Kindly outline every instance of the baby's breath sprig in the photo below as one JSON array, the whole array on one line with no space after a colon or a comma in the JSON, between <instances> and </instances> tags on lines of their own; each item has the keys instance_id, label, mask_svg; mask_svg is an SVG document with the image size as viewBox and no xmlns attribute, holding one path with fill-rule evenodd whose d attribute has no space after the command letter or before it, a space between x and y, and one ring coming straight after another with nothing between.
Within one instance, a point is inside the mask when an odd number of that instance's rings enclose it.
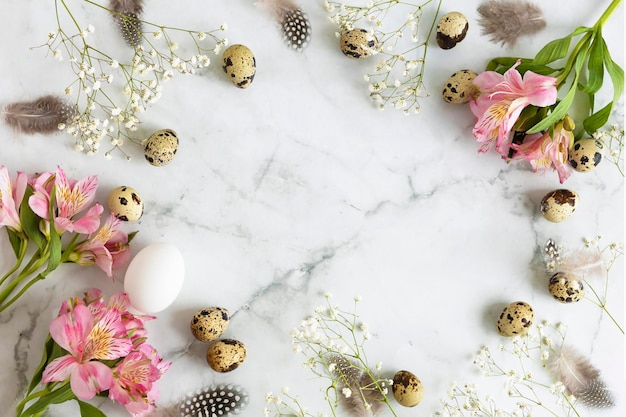
<instances>
[{"instance_id":1,"label":"baby's breath sprig","mask_svg":"<svg viewBox=\"0 0 626 417\"><path fill-rule=\"evenodd\" d=\"M327 381L322 391L332 416L337 416L343 400L351 397L361 403L366 410L386 406L393 416L397 416L388 396L391 390L392 381L380 376L382 365L379 361L373 368L369 363L364 347L365 342L371 338L367 326L361 322L357 313L357 307L360 297L354 297L354 311L345 311L330 302L331 295L325 295L326 305L315 309L314 315L304 321L291 332L294 353L305 355L304 367L320 378ZM303 417L327 416L323 413L314 414L301 403L298 397L290 394L287 388L283 388L280 395L267 393L265 415ZM350 379L357 374L366 376L362 380L369 381L367 385L360 384Z\"/></svg>"},{"instance_id":2,"label":"baby's breath sprig","mask_svg":"<svg viewBox=\"0 0 626 417\"><path fill-rule=\"evenodd\" d=\"M593 134L593 138L601 141L607 148L608 155L607 155L618 170L620 175L624 176L624 160L623 156L624 140L624 128L616 124L612 124L608 129L602 130L598 130Z\"/></svg>"},{"instance_id":3,"label":"baby's breath sprig","mask_svg":"<svg viewBox=\"0 0 626 417\"><path fill-rule=\"evenodd\" d=\"M516 417L536 415L548 415L559 417L581 416L576 407L576 399L567 394L563 384L553 379L546 369L549 360L563 348L566 336L566 327L560 323L555 325L545 322L533 326L528 333L509 339L493 350L487 346L482 347L475 358L474 363L485 377L503 378L506 397L502 400L496 400L497 396L491 395L481 396L475 384L460 385L453 383L447 393L447 398L441 400L442 409L431 415L435 417L451 416L508 417ZM510 367L510 357L514 358L514 367Z\"/></svg>"},{"instance_id":4,"label":"baby's breath sprig","mask_svg":"<svg viewBox=\"0 0 626 417\"><path fill-rule=\"evenodd\" d=\"M406 114L419 113L420 109L419 99L429 96L423 81L429 41L434 28L442 0L437 1L437 8L425 39L421 39L418 31L423 18L423 9L434 0L427 0L418 4L397 0L383 0L369 1L363 6L353 6L330 0L325 0L325 7L329 15L329 20L339 26L341 31L367 26L378 42L378 47L373 51L378 59L372 71L365 74L364 78L368 83L371 98L381 111L389 106L401 110ZM394 28L394 24L385 24L389 21L402 22Z\"/></svg>"},{"instance_id":5,"label":"baby's breath sprig","mask_svg":"<svg viewBox=\"0 0 626 417\"><path fill-rule=\"evenodd\" d=\"M96 28L91 24L81 25L66 0L54 0L57 29L49 32L46 43L40 46L47 49L53 57L62 62L67 56L76 79L65 88L65 95L74 96L75 117L58 127L75 138L75 150L91 155L97 153L106 138L109 142L109 148L103 155L109 159L114 150L121 151L126 158L131 159L121 148L126 140L137 143L142 141L132 136L140 123L139 115L161 97L162 85L176 74L189 75L209 66L211 54L218 54L227 43L227 39L219 35L228 28L225 23L215 30L200 31L162 25L118 13L91 0L83 1L108 13L102 15L102 21L112 25L111 15L128 20L127 25L137 27L139 22L144 30L138 34L139 38L130 59L118 59L110 52L90 42L89 38ZM184 57L179 51L178 36L184 34L194 53ZM64 23L68 17L71 24Z\"/></svg>"}]
</instances>

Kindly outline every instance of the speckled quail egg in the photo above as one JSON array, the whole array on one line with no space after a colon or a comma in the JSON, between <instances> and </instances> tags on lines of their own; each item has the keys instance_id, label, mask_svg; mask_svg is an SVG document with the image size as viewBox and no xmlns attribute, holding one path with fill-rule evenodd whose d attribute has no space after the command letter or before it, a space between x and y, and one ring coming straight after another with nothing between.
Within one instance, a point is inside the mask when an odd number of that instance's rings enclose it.
<instances>
[{"instance_id":1,"label":"speckled quail egg","mask_svg":"<svg viewBox=\"0 0 626 417\"><path fill-rule=\"evenodd\" d=\"M542 214L548 221L557 223L566 220L573 214L577 207L579 201L579 197L577 193L573 191L565 189L558 189L546 194L542 199L540 205L540 210Z\"/></svg>"},{"instance_id":2,"label":"speckled quail egg","mask_svg":"<svg viewBox=\"0 0 626 417\"><path fill-rule=\"evenodd\" d=\"M549 293L558 301L564 303L572 303L580 301L584 296L584 286L581 280L575 275L563 272L557 272L549 279Z\"/></svg>"},{"instance_id":3,"label":"speckled quail egg","mask_svg":"<svg viewBox=\"0 0 626 417\"><path fill-rule=\"evenodd\" d=\"M223 339L217 341L210 345L206 353L206 358L210 367L217 372L224 373L232 371L239 367L245 360L247 353L245 346L242 342L231 339Z\"/></svg>"},{"instance_id":4,"label":"speckled quail egg","mask_svg":"<svg viewBox=\"0 0 626 417\"><path fill-rule=\"evenodd\" d=\"M222 67L227 76L236 87L243 89L248 88L254 79L256 72L256 60L254 54L246 45L236 44L227 48L222 55Z\"/></svg>"},{"instance_id":5,"label":"speckled quail egg","mask_svg":"<svg viewBox=\"0 0 626 417\"><path fill-rule=\"evenodd\" d=\"M471 99L479 94L479 88L472 82L477 75L477 73L471 70L465 69L456 72L449 77L445 84L442 95L444 101L453 104L460 104L469 102Z\"/></svg>"},{"instance_id":6,"label":"speckled quail egg","mask_svg":"<svg viewBox=\"0 0 626 417\"><path fill-rule=\"evenodd\" d=\"M374 54L374 53L378 47L378 41L374 34L365 29L359 28L343 31L340 38L340 48L344 55L353 59L361 59L366 58Z\"/></svg>"},{"instance_id":7,"label":"speckled quail egg","mask_svg":"<svg viewBox=\"0 0 626 417\"><path fill-rule=\"evenodd\" d=\"M190 328L193 335L197 340L204 342L208 342L218 339L225 331L229 324L230 317L227 309L219 307L210 307L198 311L193 317L190 324Z\"/></svg>"},{"instance_id":8,"label":"speckled quail egg","mask_svg":"<svg viewBox=\"0 0 626 417\"><path fill-rule=\"evenodd\" d=\"M601 161L602 159L602 155L603 145L601 141L591 138L586 138L575 142L569 153L568 158L571 166L578 172L588 172L594 170Z\"/></svg>"},{"instance_id":9,"label":"speckled quail egg","mask_svg":"<svg viewBox=\"0 0 626 417\"><path fill-rule=\"evenodd\" d=\"M420 380L411 372L404 370L400 370L394 375L392 389L394 397L400 405L408 407L413 407L419 404L423 397L424 388Z\"/></svg>"},{"instance_id":10,"label":"speckled quail egg","mask_svg":"<svg viewBox=\"0 0 626 417\"><path fill-rule=\"evenodd\" d=\"M121 186L112 190L109 194L107 204L110 212L117 218L124 221L136 221L140 219L143 213L144 207L143 201L137 191L130 187L126 186Z\"/></svg>"},{"instance_id":11,"label":"speckled quail egg","mask_svg":"<svg viewBox=\"0 0 626 417\"><path fill-rule=\"evenodd\" d=\"M439 46L443 49L450 49L454 47L464 39L467 33L469 26L467 18L461 12L451 12L443 15L438 23L436 31L436 39Z\"/></svg>"},{"instance_id":12,"label":"speckled quail egg","mask_svg":"<svg viewBox=\"0 0 626 417\"><path fill-rule=\"evenodd\" d=\"M179 144L179 140L176 132L171 129L163 129L153 133L145 142L144 147L144 155L146 160L153 166L164 166L170 163L174 158L177 152Z\"/></svg>"},{"instance_id":13,"label":"speckled quail egg","mask_svg":"<svg viewBox=\"0 0 626 417\"><path fill-rule=\"evenodd\" d=\"M534 319L534 313L532 307L525 302L519 301L510 304L504 308L497 321L497 330L500 335L509 337L525 334L532 324Z\"/></svg>"}]
</instances>

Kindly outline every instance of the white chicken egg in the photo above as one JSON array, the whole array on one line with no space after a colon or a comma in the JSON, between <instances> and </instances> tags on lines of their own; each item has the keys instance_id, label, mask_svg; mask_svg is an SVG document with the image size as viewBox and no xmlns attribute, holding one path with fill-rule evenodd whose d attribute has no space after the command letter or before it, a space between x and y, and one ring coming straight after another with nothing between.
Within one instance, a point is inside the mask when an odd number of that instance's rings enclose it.
<instances>
[{"instance_id":1,"label":"white chicken egg","mask_svg":"<svg viewBox=\"0 0 626 417\"><path fill-rule=\"evenodd\" d=\"M168 243L156 243L143 248L131 261L126 272L124 282L124 290L128 295L132 307L144 313L156 313L165 309L175 300L181 290L185 274L184 261L182 254L176 246Z\"/></svg>"}]
</instances>

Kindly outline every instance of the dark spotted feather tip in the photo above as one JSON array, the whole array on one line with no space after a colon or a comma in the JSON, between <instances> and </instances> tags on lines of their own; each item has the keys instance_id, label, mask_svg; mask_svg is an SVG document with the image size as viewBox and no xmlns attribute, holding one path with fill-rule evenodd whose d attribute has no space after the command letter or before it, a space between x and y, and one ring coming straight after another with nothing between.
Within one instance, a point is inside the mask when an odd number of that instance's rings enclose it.
<instances>
[{"instance_id":1,"label":"dark spotted feather tip","mask_svg":"<svg viewBox=\"0 0 626 417\"><path fill-rule=\"evenodd\" d=\"M311 25L307 15L293 0L260 0L257 4L268 11L279 24L282 31L282 37L288 47L299 52L306 48L309 44L311 39Z\"/></svg>"},{"instance_id":2,"label":"dark spotted feather tip","mask_svg":"<svg viewBox=\"0 0 626 417\"><path fill-rule=\"evenodd\" d=\"M143 10L143 0L110 0L110 8L116 25L124 40L129 46L136 47L141 43L143 28L142 22L139 18Z\"/></svg>"}]
</instances>

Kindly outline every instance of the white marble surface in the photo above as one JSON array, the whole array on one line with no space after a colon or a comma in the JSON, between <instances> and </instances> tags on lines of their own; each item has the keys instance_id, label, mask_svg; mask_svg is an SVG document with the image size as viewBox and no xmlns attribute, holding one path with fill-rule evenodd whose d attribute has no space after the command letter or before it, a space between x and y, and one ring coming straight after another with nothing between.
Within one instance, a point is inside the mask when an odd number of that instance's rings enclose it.
<instances>
[{"instance_id":1,"label":"white marble surface","mask_svg":"<svg viewBox=\"0 0 626 417\"><path fill-rule=\"evenodd\" d=\"M170 1L147 0L145 18L166 23L215 27L227 21L229 43L246 43L255 53L259 70L249 90L233 89L216 62L203 75L177 78L164 87L163 97L143 115L142 133L170 127L180 134L181 148L173 163L160 169L145 164L139 148L128 148L134 159L91 157L75 152L69 136L23 136L0 124L0 163L14 171L41 172L61 165L72 178L98 174L100 202L116 185L130 185L140 192L147 205L140 222L125 225L125 231L140 231L132 245L133 253L154 242L172 242L183 251L187 269L184 286L175 303L149 324L150 340L173 365L160 384L162 405L209 383L232 382L247 388L251 402L244 415L262 415L265 393L286 385L313 409L325 411L319 390L292 350L289 331L323 302L322 293L331 292L336 303L349 309L354 295L361 295L360 313L374 335L368 347L373 362L382 361L386 373L409 368L425 385L425 399L416 409L395 408L400 416L432 414L451 381L472 381L497 397L502 395L499 382L482 379L470 362L481 345L499 343L494 327L497 314L507 303L521 299L533 305L538 319L568 324L568 341L590 357L618 398L614 409L597 413L583 408L585 415L624 416L624 337L606 316L587 300L574 305L559 305L546 292L546 277L534 268L541 245L550 237L569 247L581 247L583 238L603 234L603 242L624 242L624 183L616 168L607 162L590 174L573 174L564 186L580 193L581 205L573 217L561 224L548 223L538 212L539 199L547 192L560 187L556 173L534 174L524 162L504 164L495 153L480 154L470 131L474 120L467 106L449 106L438 97L444 80L459 68L482 70L489 58L504 55L533 55L542 45L580 25L591 25L609 1L541 3L549 26L544 31L508 50L488 42L476 23L478 1L443 0L442 12L461 10L471 22L468 37L456 48L445 52L433 44L427 58L426 83L433 96L421 101L422 114L406 117L393 110L379 112L370 104L362 74L373 64L350 61L341 55L321 1L300 1L315 30L311 46L299 55L285 48L272 21L254 7L252 0L190 1L173 14ZM111 281L96 269L64 265L0 316L0 415L12 416L9 406L21 393L40 359L42 344L61 300L98 285L108 296L123 289L123 269ZM0 104L61 92L72 75L67 66L28 48L43 43L49 30L54 29L53 1L4 0L0 5L2 49ZM226 336L244 341L250 354L239 370L217 375L204 362L204 345L194 341L187 327L194 311L211 305L229 308L233 318ZM623 4L606 26L605 36L616 61L624 66L624 11ZM624 265L621 259L611 271L609 307L623 324ZM111 22L74 0L79 18L98 27ZM4 271L13 257L5 235L0 238L0 265ZM110 417L127 415L120 406L105 400L98 403ZM75 407L52 407L50 416L78 416ZM611 120L624 124L622 103Z\"/></svg>"}]
</instances>

